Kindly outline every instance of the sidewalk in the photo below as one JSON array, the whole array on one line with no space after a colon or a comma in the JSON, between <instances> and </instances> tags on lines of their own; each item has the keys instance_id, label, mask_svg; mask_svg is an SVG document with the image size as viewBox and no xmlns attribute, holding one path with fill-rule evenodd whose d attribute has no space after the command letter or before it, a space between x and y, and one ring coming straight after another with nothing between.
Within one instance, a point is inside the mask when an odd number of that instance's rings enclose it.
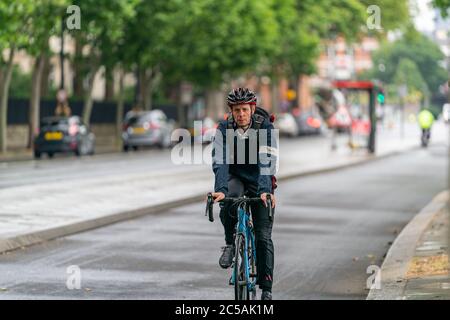
<instances>
[{"instance_id":1,"label":"sidewalk","mask_svg":"<svg viewBox=\"0 0 450 320\"><path fill-rule=\"evenodd\" d=\"M33 154L31 149L27 149L21 148L22 149L9 150L5 153L0 153L0 162L5 162L18 161L29 160L33 159Z\"/></svg>"},{"instance_id":2,"label":"sidewalk","mask_svg":"<svg viewBox=\"0 0 450 320\"><path fill-rule=\"evenodd\" d=\"M414 257L410 263L407 275L406 274L407 281L402 299L412 300L419 299L441 299L450 300L450 283L448 247L449 213L447 209L443 209L438 212L433 220L424 232L423 236L416 247Z\"/></svg>"},{"instance_id":3,"label":"sidewalk","mask_svg":"<svg viewBox=\"0 0 450 320\"><path fill-rule=\"evenodd\" d=\"M9 149L6 153L0 153L0 163L5 162L25 161L29 161L34 159L33 151L31 149L21 148L17 148L13 149ZM96 154L102 154L113 153L119 151L114 146L108 145L97 145L95 151ZM58 157L61 155L57 154L54 156ZM75 157L72 153L70 156Z\"/></svg>"},{"instance_id":4,"label":"sidewalk","mask_svg":"<svg viewBox=\"0 0 450 320\"><path fill-rule=\"evenodd\" d=\"M0 252L6 251L102 226L203 199L206 193L210 191L213 185L213 175L209 164L178 166L170 162L170 153L159 153L159 160L154 153L151 158L139 158L139 161L165 161L164 168L144 167L142 171L129 169L128 157L113 164L112 171L102 175L96 173L86 176L81 173L66 181L59 179L50 182L19 185L0 189ZM329 171L364 163L419 147L418 135L412 134L409 138L399 139L399 135L394 132L381 132L376 155L369 155L362 150L352 151L343 145L335 152L330 151L330 143L324 143L324 138L312 139L299 144L299 140L284 140L280 145L280 169L277 175L280 181L291 178ZM102 168L101 157L95 160L84 162L86 167ZM436 133L432 143L443 143L447 135L441 134L444 139L439 140ZM71 170L68 160L60 170ZM447 132L444 126L441 132ZM16 172L11 175L21 174Z\"/></svg>"},{"instance_id":5,"label":"sidewalk","mask_svg":"<svg viewBox=\"0 0 450 320\"><path fill-rule=\"evenodd\" d=\"M445 191L436 196L403 230L392 245L384 261L379 274L381 282L379 288L372 288L367 298L369 300L450 300L450 269L448 251L449 214L447 205L449 193Z\"/></svg>"}]
</instances>

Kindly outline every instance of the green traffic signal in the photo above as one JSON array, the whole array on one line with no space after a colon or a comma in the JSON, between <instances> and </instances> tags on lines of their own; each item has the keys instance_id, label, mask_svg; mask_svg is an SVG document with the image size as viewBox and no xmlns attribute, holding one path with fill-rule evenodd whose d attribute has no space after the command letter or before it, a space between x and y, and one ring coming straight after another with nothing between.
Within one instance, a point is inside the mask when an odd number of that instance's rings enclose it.
<instances>
[{"instance_id":1,"label":"green traffic signal","mask_svg":"<svg viewBox=\"0 0 450 320\"><path fill-rule=\"evenodd\" d=\"M383 105L385 102L385 97L384 93L380 92L379 92L377 96L377 99L379 103Z\"/></svg>"}]
</instances>

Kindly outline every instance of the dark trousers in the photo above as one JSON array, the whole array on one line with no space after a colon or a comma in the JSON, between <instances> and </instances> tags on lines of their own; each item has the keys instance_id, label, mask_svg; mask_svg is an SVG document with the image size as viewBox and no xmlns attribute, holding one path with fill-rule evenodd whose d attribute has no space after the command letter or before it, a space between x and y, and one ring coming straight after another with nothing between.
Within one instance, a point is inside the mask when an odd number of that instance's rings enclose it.
<instances>
[{"instance_id":1,"label":"dark trousers","mask_svg":"<svg viewBox=\"0 0 450 320\"><path fill-rule=\"evenodd\" d=\"M427 136L426 138L429 139L430 139L431 135L431 129L429 128L427 129L422 129L422 134L424 137Z\"/></svg>"},{"instance_id":2,"label":"dark trousers","mask_svg":"<svg viewBox=\"0 0 450 320\"><path fill-rule=\"evenodd\" d=\"M269 218L268 210L261 201L261 203L251 205L251 213L255 232L257 271L258 278L257 282L262 290L271 290L273 279L274 255L274 246L271 238L273 222ZM256 191L257 187L251 184L244 183L238 177L230 176L228 183L228 197L241 197L247 192L249 197L257 197ZM232 217L228 212L228 206L222 206L220 213L220 218L225 230L225 240L227 245L234 244L234 235L237 222L237 216L236 211L232 213Z\"/></svg>"}]
</instances>

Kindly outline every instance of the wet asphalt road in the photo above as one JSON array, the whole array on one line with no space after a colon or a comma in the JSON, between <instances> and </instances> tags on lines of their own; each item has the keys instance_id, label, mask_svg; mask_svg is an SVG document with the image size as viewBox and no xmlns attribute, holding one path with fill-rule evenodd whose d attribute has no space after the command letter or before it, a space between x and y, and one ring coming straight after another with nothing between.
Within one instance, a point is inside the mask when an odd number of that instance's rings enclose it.
<instances>
[{"instance_id":1,"label":"wet asphalt road","mask_svg":"<svg viewBox=\"0 0 450 320\"><path fill-rule=\"evenodd\" d=\"M368 292L366 288L366 270L369 265L381 265L383 257L399 230L439 192L446 188L447 161L446 147L435 145L426 150L418 150L349 169L282 182L277 193L278 201L273 238L275 247L274 299L364 299ZM222 227L218 218L212 225L204 215L204 203L198 203L138 219L128 221L0 255L0 299L233 299L233 288L227 285L229 274L218 266L219 250L223 244ZM81 290L69 290L66 286L68 266L79 266L81 273Z\"/></svg>"}]
</instances>

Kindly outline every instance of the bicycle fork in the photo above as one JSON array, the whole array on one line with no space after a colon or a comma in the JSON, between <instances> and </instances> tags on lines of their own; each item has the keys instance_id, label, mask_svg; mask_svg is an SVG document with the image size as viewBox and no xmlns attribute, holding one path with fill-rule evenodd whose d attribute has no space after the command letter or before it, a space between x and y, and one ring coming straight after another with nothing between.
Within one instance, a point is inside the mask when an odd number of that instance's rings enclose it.
<instances>
[{"instance_id":1,"label":"bicycle fork","mask_svg":"<svg viewBox=\"0 0 450 320\"><path fill-rule=\"evenodd\" d=\"M244 239L244 256L242 257L243 261L242 262L245 273L245 278L241 284L246 285L249 291L253 291L255 288L255 281L252 281L249 279L257 277L256 268L256 253L255 240L251 233L251 229L254 227L250 225L245 228L245 230L241 230L236 234L236 238L242 236ZM232 271L232 275L230 283L232 285L234 285L236 280L235 277L236 272L234 272L234 268L236 268L236 260L242 258L238 255L235 255L234 260ZM249 252L249 244L251 244L251 252ZM250 253L253 259L248 258ZM250 261L254 262L250 265Z\"/></svg>"}]
</instances>

